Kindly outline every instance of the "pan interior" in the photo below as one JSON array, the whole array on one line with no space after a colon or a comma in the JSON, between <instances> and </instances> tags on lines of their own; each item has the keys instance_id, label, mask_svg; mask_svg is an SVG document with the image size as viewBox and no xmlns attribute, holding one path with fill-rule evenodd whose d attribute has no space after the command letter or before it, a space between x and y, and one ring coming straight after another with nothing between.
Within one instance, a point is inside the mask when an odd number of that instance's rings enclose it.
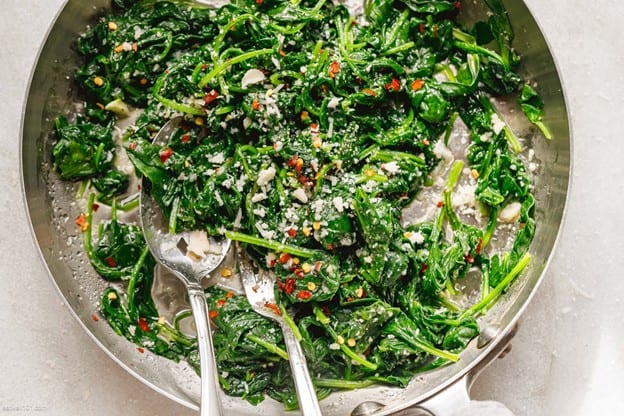
<instances>
[{"instance_id":1,"label":"pan interior","mask_svg":"<svg viewBox=\"0 0 624 416\"><path fill-rule=\"evenodd\" d=\"M81 237L73 221L85 208L76 198L77 186L60 181L51 170L51 135L54 117L58 114L72 115L76 108L70 75L75 71L76 60L71 43L82 30L109 6L109 1L97 0L88 3L78 0L70 0L58 16L41 51L33 73L24 113L22 143L22 177L28 212L34 234L50 274L71 310L95 341L116 361L143 382L184 405L197 409L199 389L198 379L191 368L148 353L137 354L136 347L117 335L106 325L94 322L90 317L97 311L100 294L109 284L96 275L81 247ZM383 414L398 410L426 398L465 374L483 360L514 324L539 284L556 241L563 215L570 173L570 135L564 95L553 58L535 20L522 2L505 1L516 35L515 47L523 56L521 75L536 82L545 102L545 121L554 134L553 140L531 139L538 164L535 181L537 231L530 251L533 257L532 264L492 310L479 321L485 333L480 340L475 340L463 354L459 363L417 376L406 389L378 386L350 392L337 392L321 403L324 414L349 414L364 401L384 405ZM268 399L256 407L233 397L225 397L226 414L280 414L283 405ZM467 22L483 16L484 8L466 1L462 12Z\"/></svg>"}]
</instances>

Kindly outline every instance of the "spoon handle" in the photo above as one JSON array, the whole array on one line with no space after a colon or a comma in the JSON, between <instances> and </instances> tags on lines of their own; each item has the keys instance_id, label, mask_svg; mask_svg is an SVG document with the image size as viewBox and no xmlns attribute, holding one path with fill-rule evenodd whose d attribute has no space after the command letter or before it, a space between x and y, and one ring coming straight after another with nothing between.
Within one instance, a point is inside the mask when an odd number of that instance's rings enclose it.
<instances>
[{"instance_id":1,"label":"spoon handle","mask_svg":"<svg viewBox=\"0 0 624 416\"><path fill-rule=\"evenodd\" d=\"M215 416L222 415L222 407L218 389L218 375L213 343L208 317L208 309L204 291L199 287L190 286L188 290L189 298L196 327L201 370L201 395L200 416Z\"/></svg>"},{"instance_id":2,"label":"spoon handle","mask_svg":"<svg viewBox=\"0 0 624 416\"><path fill-rule=\"evenodd\" d=\"M296 389L299 406L302 415L307 416L320 416L322 415L315 391L301 346L292 329L286 321L282 319L281 324L282 330Z\"/></svg>"}]
</instances>

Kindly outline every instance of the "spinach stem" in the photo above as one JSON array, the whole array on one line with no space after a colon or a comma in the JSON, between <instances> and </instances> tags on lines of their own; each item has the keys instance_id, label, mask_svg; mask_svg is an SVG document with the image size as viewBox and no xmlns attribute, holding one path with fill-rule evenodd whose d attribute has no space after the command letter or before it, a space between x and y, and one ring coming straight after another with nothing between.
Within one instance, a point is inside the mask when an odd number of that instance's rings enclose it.
<instances>
[{"instance_id":1,"label":"spinach stem","mask_svg":"<svg viewBox=\"0 0 624 416\"><path fill-rule=\"evenodd\" d=\"M273 241L235 231L226 231L225 236L231 240L262 247L280 253L285 253L302 258L309 258L319 253L317 250L309 249L297 246L280 243Z\"/></svg>"}]
</instances>

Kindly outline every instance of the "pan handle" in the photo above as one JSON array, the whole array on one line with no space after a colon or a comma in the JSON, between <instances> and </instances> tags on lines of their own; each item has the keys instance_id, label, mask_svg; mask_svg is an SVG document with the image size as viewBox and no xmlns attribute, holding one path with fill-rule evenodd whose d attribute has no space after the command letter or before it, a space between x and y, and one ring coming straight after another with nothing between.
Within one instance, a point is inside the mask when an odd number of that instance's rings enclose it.
<instances>
[{"instance_id":1,"label":"pan handle","mask_svg":"<svg viewBox=\"0 0 624 416\"><path fill-rule=\"evenodd\" d=\"M507 408L504 404L494 401L479 401L470 399L469 388L470 383L468 377L464 377L452 385L428 400L420 403L415 407L399 413L396 415L407 416L514 416L513 412Z\"/></svg>"},{"instance_id":2,"label":"pan handle","mask_svg":"<svg viewBox=\"0 0 624 416\"><path fill-rule=\"evenodd\" d=\"M472 400L469 393L472 383L481 371L495 359L504 357L511 347L511 341L518 329L518 323L515 323L507 333L500 334L500 338L488 355L465 376L428 399L410 408L392 415L395 416L515 416L504 404L494 401L482 401Z\"/></svg>"}]
</instances>

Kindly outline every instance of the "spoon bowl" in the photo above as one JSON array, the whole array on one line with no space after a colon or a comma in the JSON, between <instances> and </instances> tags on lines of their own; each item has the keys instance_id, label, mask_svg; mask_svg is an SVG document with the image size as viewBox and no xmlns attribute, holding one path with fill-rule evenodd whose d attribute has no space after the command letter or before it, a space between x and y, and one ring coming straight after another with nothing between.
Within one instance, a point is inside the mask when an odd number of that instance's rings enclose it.
<instances>
[{"instance_id":1,"label":"spoon bowl","mask_svg":"<svg viewBox=\"0 0 624 416\"><path fill-rule=\"evenodd\" d=\"M178 233L172 230L161 208L151 194L152 184L144 177L141 184L140 205L140 221L147 244L152 254L159 264L167 269L184 283L187 291L196 327L201 371L201 398L200 415L222 415L222 407L218 389L218 375L210 326L208 309L204 290L201 284L202 280L210 275L225 259L231 246L231 240L208 238L205 231L186 231ZM182 121L181 117L169 120L161 129L152 142L156 145L165 146Z\"/></svg>"}]
</instances>

